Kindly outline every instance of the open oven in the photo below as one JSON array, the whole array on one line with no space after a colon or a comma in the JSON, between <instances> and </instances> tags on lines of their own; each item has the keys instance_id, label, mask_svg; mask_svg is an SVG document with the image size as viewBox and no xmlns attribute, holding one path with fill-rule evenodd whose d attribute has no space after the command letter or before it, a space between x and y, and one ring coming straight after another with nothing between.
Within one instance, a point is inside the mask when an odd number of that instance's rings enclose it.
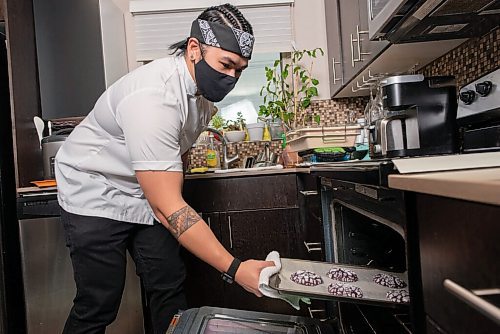
<instances>
[{"instance_id":1,"label":"open oven","mask_svg":"<svg viewBox=\"0 0 500 334\"><path fill-rule=\"evenodd\" d=\"M400 191L394 190L378 185L370 185L341 181L328 177L321 177L321 195L326 254L326 262L299 260L282 258L282 270L270 279L269 285L281 293L296 295L327 301L327 311L328 319L318 320L294 316L206 307L189 310L174 318L173 323L168 333L174 334L189 333L337 333L345 334L376 333L419 333L412 324L414 317L411 311L411 302L418 285L413 286L408 273L408 249L404 194ZM317 286L304 286L292 281L292 276L301 270L316 273L323 279ZM333 272L338 273L354 273L356 280L352 280L330 276Z\"/></svg>"}]
</instances>

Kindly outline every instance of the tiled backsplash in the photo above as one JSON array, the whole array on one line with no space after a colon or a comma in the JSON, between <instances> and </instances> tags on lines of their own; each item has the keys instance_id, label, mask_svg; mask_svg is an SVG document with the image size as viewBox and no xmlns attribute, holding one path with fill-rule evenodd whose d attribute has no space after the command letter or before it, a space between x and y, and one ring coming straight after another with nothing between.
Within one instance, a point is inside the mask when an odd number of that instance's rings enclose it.
<instances>
[{"instance_id":1,"label":"tiled backsplash","mask_svg":"<svg viewBox=\"0 0 500 334\"><path fill-rule=\"evenodd\" d=\"M500 67L500 28L497 28L481 37L471 39L424 67L419 72L427 76L450 75L456 76L457 86L461 87Z\"/></svg>"},{"instance_id":2,"label":"tiled backsplash","mask_svg":"<svg viewBox=\"0 0 500 334\"><path fill-rule=\"evenodd\" d=\"M348 121L354 121L358 118L362 117L367 98L345 98L336 100L321 100L313 101L310 108L297 118L300 125L306 116L307 120L306 125L317 125L313 120L316 115L320 115L320 125L325 126L329 126L337 124L344 124ZM245 157L254 156L258 155L265 147L265 141L260 141L256 142L248 142L230 143L228 147L228 151L230 155L234 155L237 147L240 158L237 163L241 165ZM198 145L190 151L189 168L206 167L206 157L207 145ZM271 151L279 155L282 151L281 146L281 141L271 141ZM220 153L222 148L218 144Z\"/></svg>"}]
</instances>

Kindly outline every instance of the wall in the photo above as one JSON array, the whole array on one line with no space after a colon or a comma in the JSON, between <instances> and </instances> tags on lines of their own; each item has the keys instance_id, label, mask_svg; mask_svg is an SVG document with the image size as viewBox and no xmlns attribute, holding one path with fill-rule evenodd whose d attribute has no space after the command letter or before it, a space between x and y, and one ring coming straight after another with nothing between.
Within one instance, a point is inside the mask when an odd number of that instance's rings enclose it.
<instances>
[{"instance_id":1,"label":"wall","mask_svg":"<svg viewBox=\"0 0 500 334\"><path fill-rule=\"evenodd\" d=\"M129 10L129 0L111 0L123 11L125 22L125 27L127 43L127 54L129 71L134 69L139 65L136 61L136 57L135 36L133 25L133 18Z\"/></svg>"},{"instance_id":2,"label":"wall","mask_svg":"<svg viewBox=\"0 0 500 334\"><path fill-rule=\"evenodd\" d=\"M328 83L329 79L327 52L327 44L326 21L324 0L295 0L293 11L293 23L295 46L297 50L307 49L322 48L326 55L315 58L312 72L312 76L320 81L318 88L319 95L318 99L330 99L330 92ZM309 68L310 61L305 60L302 64ZM326 83L323 85L320 83Z\"/></svg>"},{"instance_id":3,"label":"wall","mask_svg":"<svg viewBox=\"0 0 500 334\"><path fill-rule=\"evenodd\" d=\"M453 50L432 62L419 71L426 76L451 75L456 76L457 86L461 87L470 82L475 80L484 75L500 67L500 27L481 37L470 39Z\"/></svg>"}]
</instances>

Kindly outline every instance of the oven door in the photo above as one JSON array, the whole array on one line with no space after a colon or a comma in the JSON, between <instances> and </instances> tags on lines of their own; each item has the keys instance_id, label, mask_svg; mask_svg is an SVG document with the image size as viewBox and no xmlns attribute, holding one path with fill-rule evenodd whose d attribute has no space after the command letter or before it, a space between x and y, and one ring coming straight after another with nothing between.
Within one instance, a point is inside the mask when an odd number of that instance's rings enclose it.
<instances>
[{"instance_id":1,"label":"oven door","mask_svg":"<svg viewBox=\"0 0 500 334\"><path fill-rule=\"evenodd\" d=\"M285 334L333 334L338 333L329 324L321 322L317 320L293 316L265 313L210 307L203 307L199 309L190 309L174 318L166 334L212 334L227 333L250 334L258 333Z\"/></svg>"}]
</instances>

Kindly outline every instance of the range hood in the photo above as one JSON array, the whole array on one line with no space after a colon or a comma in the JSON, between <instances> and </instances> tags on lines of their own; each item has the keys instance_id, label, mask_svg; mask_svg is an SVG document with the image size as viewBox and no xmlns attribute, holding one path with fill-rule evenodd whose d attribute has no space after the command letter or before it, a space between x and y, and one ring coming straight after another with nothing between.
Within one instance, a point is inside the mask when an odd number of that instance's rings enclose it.
<instances>
[{"instance_id":1,"label":"range hood","mask_svg":"<svg viewBox=\"0 0 500 334\"><path fill-rule=\"evenodd\" d=\"M402 43L449 39L466 38L480 36L499 26L500 20L500 0L388 0L384 1L368 0L369 14L369 28L370 40L386 39L394 43Z\"/></svg>"}]
</instances>

